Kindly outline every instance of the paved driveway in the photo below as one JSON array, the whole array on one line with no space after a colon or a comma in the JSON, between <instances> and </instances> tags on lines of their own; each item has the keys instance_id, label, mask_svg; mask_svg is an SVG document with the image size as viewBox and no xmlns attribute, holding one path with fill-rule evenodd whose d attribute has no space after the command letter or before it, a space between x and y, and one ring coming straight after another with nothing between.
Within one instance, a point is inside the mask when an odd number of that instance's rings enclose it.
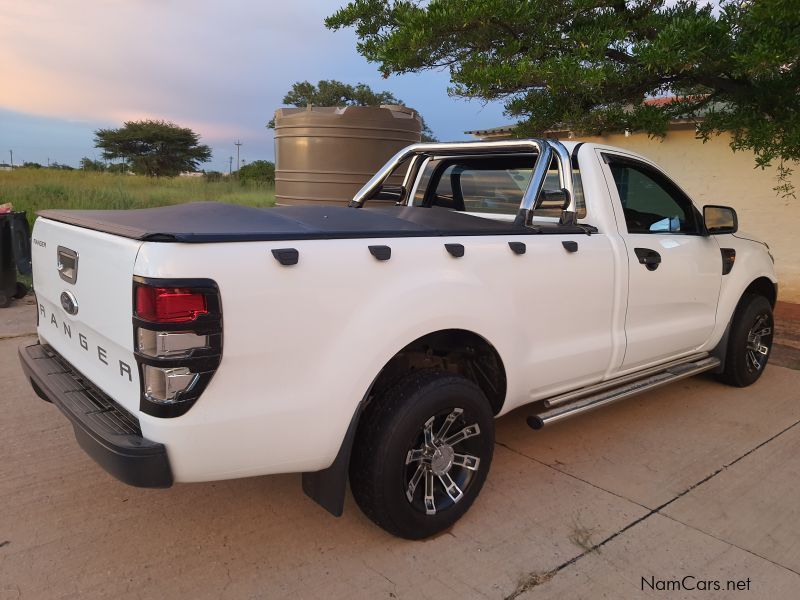
<instances>
[{"instance_id":1,"label":"paved driveway","mask_svg":"<svg viewBox=\"0 0 800 600\"><path fill-rule=\"evenodd\" d=\"M177 485L167 491L130 488L108 476L77 448L70 426L57 410L34 396L17 365L16 348L32 329L33 307L20 305L0 312L0 449L0 600L16 598L437 598L731 598L730 584L741 598L793 598L800 585L800 372L772 365L757 386L746 390L727 388L702 375L536 433L526 427L522 410L498 420L496 458L484 490L470 512L450 531L426 542L398 541L371 525L348 497L343 518L332 518L302 494L297 474L214 483ZM712 587L712 591L675 591L676 580L690 587Z\"/></svg>"}]
</instances>

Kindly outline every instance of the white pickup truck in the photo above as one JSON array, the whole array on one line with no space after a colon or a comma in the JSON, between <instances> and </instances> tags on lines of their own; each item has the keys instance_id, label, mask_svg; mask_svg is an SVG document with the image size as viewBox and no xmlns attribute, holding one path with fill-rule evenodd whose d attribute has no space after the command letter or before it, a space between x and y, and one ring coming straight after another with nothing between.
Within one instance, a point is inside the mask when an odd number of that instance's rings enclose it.
<instances>
[{"instance_id":1,"label":"white pickup truck","mask_svg":"<svg viewBox=\"0 0 800 600\"><path fill-rule=\"evenodd\" d=\"M735 210L717 205L696 209L689 197L651 161L623 150L594 144L531 140L413 145L399 152L356 196L349 207L298 206L263 209L207 202L132 211L41 211L33 231L33 268L38 310L38 343L19 349L22 366L39 396L55 404L73 424L78 443L105 469L126 483L146 487L301 471L304 491L336 516L342 513L348 476L355 501L374 522L395 535L422 539L452 525L476 499L489 470L494 447L493 418L529 404L529 424L535 429L702 371L713 371L726 383L745 387L760 378L770 354L777 284L767 244L738 231Z\"/></svg>"}]
</instances>

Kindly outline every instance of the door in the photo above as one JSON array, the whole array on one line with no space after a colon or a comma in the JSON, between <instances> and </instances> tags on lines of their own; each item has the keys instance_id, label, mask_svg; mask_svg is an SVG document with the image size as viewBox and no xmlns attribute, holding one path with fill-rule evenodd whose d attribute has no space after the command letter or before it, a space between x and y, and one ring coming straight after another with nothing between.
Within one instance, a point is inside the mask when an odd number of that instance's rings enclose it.
<instances>
[{"instance_id":1,"label":"door","mask_svg":"<svg viewBox=\"0 0 800 600\"><path fill-rule=\"evenodd\" d=\"M627 249L629 277L627 312L625 322L626 350L621 369L626 370L658 362L697 349L708 340L714 327L722 273L720 248L713 237L704 235L701 216L690 200L675 183L652 165L625 155L603 152L604 170L614 205L619 230Z\"/></svg>"},{"instance_id":2,"label":"door","mask_svg":"<svg viewBox=\"0 0 800 600\"><path fill-rule=\"evenodd\" d=\"M590 235L582 233L562 233L555 223L544 221L540 225L548 228L548 234L523 236L474 236L469 239L470 280L481 281L493 291L486 297L485 316L493 323L486 330L505 331L513 337L505 347L514 358L509 365L506 409L601 380L618 354L622 343L617 316L619 275L610 237L605 231ZM477 157L448 157L428 160L412 197L414 205L453 210L492 220L513 221L533 174L535 159L528 155L509 154ZM552 169L544 189L558 189L558 171ZM511 253L508 242L524 244L524 257ZM458 280L468 274L462 269L458 269ZM508 326L496 327L501 320Z\"/></svg>"}]
</instances>

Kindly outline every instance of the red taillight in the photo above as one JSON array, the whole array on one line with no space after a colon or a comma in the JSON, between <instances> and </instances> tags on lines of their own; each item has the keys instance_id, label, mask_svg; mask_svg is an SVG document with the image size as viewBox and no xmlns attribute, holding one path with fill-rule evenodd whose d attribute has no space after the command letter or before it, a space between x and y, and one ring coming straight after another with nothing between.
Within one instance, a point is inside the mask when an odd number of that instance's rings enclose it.
<instances>
[{"instance_id":1,"label":"red taillight","mask_svg":"<svg viewBox=\"0 0 800 600\"><path fill-rule=\"evenodd\" d=\"M205 295L185 288L154 287L138 285L136 289L135 300L135 313L137 317L150 322L165 323L186 322L195 320L199 315L208 313Z\"/></svg>"}]
</instances>

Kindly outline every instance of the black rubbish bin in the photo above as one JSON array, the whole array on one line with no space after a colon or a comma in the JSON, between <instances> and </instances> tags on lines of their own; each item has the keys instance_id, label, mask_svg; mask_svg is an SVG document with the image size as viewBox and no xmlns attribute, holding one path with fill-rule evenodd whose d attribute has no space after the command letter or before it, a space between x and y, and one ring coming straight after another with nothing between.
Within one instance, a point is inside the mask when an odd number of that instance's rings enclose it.
<instances>
[{"instance_id":1,"label":"black rubbish bin","mask_svg":"<svg viewBox=\"0 0 800 600\"><path fill-rule=\"evenodd\" d=\"M27 293L27 287L17 280L17 271L26 274L31 274L31 253L29 229L25 211L20 211L0 214L0 308L8 307L12 298L23 298Z\"/></svg>"}]
</instances>

